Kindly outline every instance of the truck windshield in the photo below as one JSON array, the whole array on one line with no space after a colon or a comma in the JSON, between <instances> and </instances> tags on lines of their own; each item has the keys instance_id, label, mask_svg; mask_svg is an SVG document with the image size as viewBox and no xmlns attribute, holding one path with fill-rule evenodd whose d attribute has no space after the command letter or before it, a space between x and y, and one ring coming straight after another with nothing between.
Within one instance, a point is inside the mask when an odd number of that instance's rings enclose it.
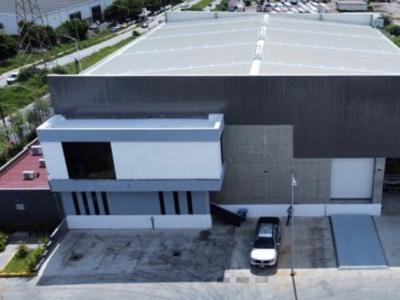
<instances>
[{"instance_id":1,"label":"truck windshield","mask_svg":"<svg viewBox=\"0 0 400 300\"><path fill-rule=\"evenodd\" d=\"M265 249L271 249L275 247L274 240L273 238L257 238L254 242L253 246L254 248Z\"/></svg>"}]
</instances>

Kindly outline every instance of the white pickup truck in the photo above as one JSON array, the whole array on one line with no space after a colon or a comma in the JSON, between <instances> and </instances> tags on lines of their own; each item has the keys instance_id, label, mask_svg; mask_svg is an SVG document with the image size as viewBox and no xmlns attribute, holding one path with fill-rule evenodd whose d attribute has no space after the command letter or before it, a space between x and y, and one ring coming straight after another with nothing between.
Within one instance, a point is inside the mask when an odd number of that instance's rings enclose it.
<instances>
[{"instance_id":1,"label":"white pickup truck","mask_svg":"<svg viewBox=\"0 0 400 300\"><path fill-rule=\"evenodd\" d=\"M273 217L261 217L258 221L256 226L252 244L252 249L250 253L250 264L256 266L264 267L269 266L276 266L278 262L279 249L280 245L281 235L280 221L279 218Z\"/></svg>"}]
</instances>

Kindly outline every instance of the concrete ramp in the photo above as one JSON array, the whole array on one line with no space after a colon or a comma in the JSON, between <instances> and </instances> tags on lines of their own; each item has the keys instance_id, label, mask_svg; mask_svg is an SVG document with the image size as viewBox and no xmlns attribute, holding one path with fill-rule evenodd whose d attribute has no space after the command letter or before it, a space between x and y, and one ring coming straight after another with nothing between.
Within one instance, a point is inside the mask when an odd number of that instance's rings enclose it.
<instances>
[{"instance_id":1,"label":"concrete ramp","mask_svg":"<svg viewBox=\"0 0 400 300\"><path fill-rule=\"evenodd\" d=\"M386 261L382 249L372 217L368 215L335 215L330 217L334 243L337 258L338 268L341 269L368 268L382 268L387 267Z\"/></svg>"}]
</instances>

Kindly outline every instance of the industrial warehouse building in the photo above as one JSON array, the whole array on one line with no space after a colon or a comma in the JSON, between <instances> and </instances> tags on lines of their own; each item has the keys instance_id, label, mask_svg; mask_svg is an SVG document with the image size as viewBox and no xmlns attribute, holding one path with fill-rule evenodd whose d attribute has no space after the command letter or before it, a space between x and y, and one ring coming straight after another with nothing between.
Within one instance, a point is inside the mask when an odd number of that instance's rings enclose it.
<instances>
[{"instance_id":1,"label":"industrial warehouse building","mask_svg":"<svg viewBox=\"0 0 400 300\"><path fill-rule=\"evenodd\" d=\"M250 217L265 215L284 216L291 199L292 169L297 185L294 189L295 213L300 216L320 216L344 213L380 214L385 177L385 162L389 159L394 163L400 156L399 130L400 126L400 50L374 27L374 16L367 14L286 15L209 13L167 13L167 21L80 75L52 75L49 79L55 115L37 130L43 150L52 191L60 192L70 228L141 228L210 227L212 223L209 205L210 201L233 211L246 206ZM396 176L390 182L396 185Z\"/></svg>"},{"instance_id":2,"label":"industrial warehouse building","mask_svg":"<svg viewBox=\"0 0 400 300\"><path fill-rule=\"evenodd\" d=\"M33 14L33 19L37 20L40 15L45 25L49 25L55 28L59 26L66 21L74 18L78 18L89 22L98 21L96 20L102 21L105 8L111 4L114 0L50 0L37 0L37 6L32 4ZM18 21L16 9L16 3L19 2L19 12L25 5L25 10L31 6L26 1L6 0L2 0L0 7L0 32L11 35L18 35ZM30 16L29 11L26 11L26 16Z\"/></svg>"}]
</instances>

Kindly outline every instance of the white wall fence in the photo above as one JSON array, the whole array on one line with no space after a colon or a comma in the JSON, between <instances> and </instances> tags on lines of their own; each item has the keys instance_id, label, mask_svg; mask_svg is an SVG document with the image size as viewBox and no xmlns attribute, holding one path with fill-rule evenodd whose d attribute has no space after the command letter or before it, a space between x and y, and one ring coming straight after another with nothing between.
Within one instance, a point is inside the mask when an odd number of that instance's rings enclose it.
<instances>
[{"instance_id":1,"label":"white wall fence","mask_svg":"<svg viewBox=\"0 0 400 300\"><path fill-rule=\"evenodd\" d=\"M305 217L316 217L329 216L337 214L355 214L380 215L381 211L381 204L294 204L294 216ZM241 208L247 208L248 210L247 217L254 218L262 216L275 216L280 217L287 216L287 209L290 204L279 204L275 205L222 205L222 207L232 212L237 212Z\"/></svg>"},{"instance_id":2,"label":"white wall fence","mask_svg":"<svg viewBox=\"0 0 400 300\"><path fill-rule=\"evenodd\" d=\"M68 216L66 217L69 229L171 229L182 228L205 229L211 228L212 224L211 215L159 215L155 216L147 215L142 215L138 216L132 215L86 216L78 215L80 216Z\"/></svg>"}]
</instances>

